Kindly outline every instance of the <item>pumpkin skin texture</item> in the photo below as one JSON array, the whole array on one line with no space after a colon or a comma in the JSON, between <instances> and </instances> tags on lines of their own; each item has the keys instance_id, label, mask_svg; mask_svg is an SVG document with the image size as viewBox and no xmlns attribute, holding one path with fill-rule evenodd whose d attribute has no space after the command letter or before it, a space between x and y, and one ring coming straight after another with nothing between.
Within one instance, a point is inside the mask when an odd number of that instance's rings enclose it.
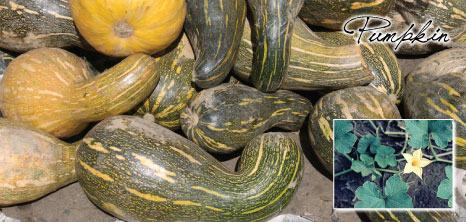
<instances>
[{"instance_id":1,"label":"pumpkin skin texture","mask_svg":"<svg viewBox=\"0 0 466 222\"><path fill-rule=\"evenodd\" d=\"M70 9L77 28L84 38L98 51L109 56L122 57L137 53L153 54L162 50L169 46L179 35L181 31L186 13L186 5L184 0L139 0L135 1L117 0L70 0Z\"/></svg>"},{"instance_id":2,"label":"pumpkin skin texture","mask_svg":"<svg viewBox=\"0 0 466 222\"><path fill-rule=\"evenodd\" d=\"M18 52L25 52L33 49L45 47L59 47L78 46L82 47L87 45L79 36L68 8L68 0L0 0L0 48Z\"/></svg>"},{"instance_id":3,"label":"pumpkin skin texture","mask_svg":"<svg viewBox=\"0 0 466 222\"><path fill-rule=\"evenodd\" d=\"M180 115L182 110L193 96L195 96L197 92L191 83L193 67L195 62L193 52L186 36L183 36L182 40L178 43L177 47L165 55L162 56L155 59L158 72L163 73L160 78L159 82L157 86L150 96L137 108L135 115L154 122L162 126L172 130L176 130L180 128Z\"/></svg>"},{"instance_id":4,"label":"pumpkin skin texture","mask_svg":"<svg viewBox=\"0 0 466 222\"><path fill-rule=\"evenodd\" d=\"M308 24L314 25L336 30L341 30L346 20L354 16L361 15L367 15L367 14L384 16L392 10L395 4L396 0L349 0L345 1L337 0L304 0L304 4L300 12L299 16Z\"/></svg>"},{"instance_id":5,"label":"pumpkin skin texture","mask_svg":"<svg viewBox=\"0 0 466 222\"><path fill-rule=\"evenodd\" d=\"M257 44L254 50L253 62L251 74L249 80L256 88L264 92L273 92L279 89L286 74L290 58L291 39L295 20L303 4L303 0L296 0L292 1L284 0L247 0L254 19L253 26Z\"/></svg>"},{"instance_id":6,"label":"pumpkin skin texture","mask_svg":"<svg viewBox=\"0 0 466 222\"><path fill-rule=\"evenodd\" d=\"M185 30L193 46L197 58L194 69L193 78L193 82L198 86L202 88L208 88L213 87L221 83L228 75L234 63L241 40L247 9L245 0L212 1L196 0L187 0L188 11L185 22Z\"/></svg>"},{"instance_id":7,"label":"pumpkin skin texture","mask_svg":"<svg viewBox=\"0 0 466 222\"><path fill-rule=\"evenodd\" d=\"M403 211L405 212L384 210L385 211L381 211L369 212L365 213L371 222L417 222L421 221L422 222L457 222L453 212L429 210L428 212L412 211Z\"/></svg>"},{"instance_id":8,"label":"pumpkin skin texture","mask_svg":"<svg viewBox=\"0 0 466 222\"><path fill-rule=\"evenodd\" d=\"M97 77L93 76L85 61L73 54L61 49L51 48L42 48L33 50L19 56L10 63L1 82L2 112L6 118L22 121L59 137L68 137L78 134L91 122L99 120L128 111L141 102L153 91L161 75L155 70L155 62L152 57L142 54L136 54L129 57Z\"/></svg>"},{"instance_id":9,"label":"pumpkin skin texture","mask_svg":"<svg viewBox=\"0 0 466 222\"><path fill-rule=\"evenodd\" d=\"M435 52L445 47L466 47L466 43L461 40L461 36L466 34L465 16L466 10L466 1L462 0L413 0L397 0L394 8L388 16L392 23L392 30L387 30L390 32L398 31L396 32L401 33L408 29L409 25L413 23L418 24L425 24L430 19L434 20L431 27L441 28L443 33L444 32L448 33L450 41L442 45L431 42L430 44L402 44L395 53L399 54L414 55ZM420 30L422 26L418 25ZM427 30L431 32L435 30ZM431 36L429 34L425 36Z\"/></svg>"},{"instance_id":10,"label":"pumpkin skin texture","mask_svg":"<svg viewBox=\"0 0 466 222\"><path fill-rule=\"evenodd\" d=\"M64 186L77 180L75 172L75 157L77 145L68 144L61 141L49 134L21 123L2 118L0 118L0 160L1 164L0 171L0 206L7 206L26 202L34 200L50 193Z\"/></svg>"},{"instance_id":11,"label":"pumpkin skin texture","mask_svg":"<svg viewBox=\"0 0 466 222\"><path fill-rule=\"evenodd\" d=\"M371 87L363 86L358 87L348 88L332 92L324 96L316 103L313 111L309 118L308 129L311 146L318 158L324 166L326 170L333 174L333 119L401 119L401 116L395 104L390 100L388 96L378 91Z\"/></svg>"},{"instance_id":12,"label":"pumpkin skin texture","mask_svg":"<svg viewBox=\"0 0 466 222\"><path fill-rule=\"evenodd\" d=\"M181 220L212 221L251 221L264 220L278 213L289 202L300 183L303 171L303 156L298 146L292 138L280 133L268 133L257 137L249 143L242 153L238 172L230 172L223 165L197 145L177 134L152 122L134 116L116 116L102 121L88 133L79 147L77 152L76 171L81 186L91 201L101 208L113 215L126 221L177 221Z\"/></svg>"},{"instance_id":13,"label":"pumpkin skin texture","mask_svg":"<svg viewBox=\"0 0 466 222\"><path fill-rule=\"evenodd\" d=\"M258 135L275 126L292 131L298 131L301 127L306 117L312 108L310 101L299 95L289 91L282 90L275 93L263 93L257 89L240 84L226 83L213 88L207 89L202 91L188 103L187 107L181 112L181 127L186 136L200 146L210 152L215 153L231 153L243 147L252 139Z\"/></svg>"},{"instance_id":14,"label":"pumpkin skin texture","mask_svg":"<svg viewBox=\"0 0 466 222\"><path fill-rule=\"evenodd\" d=\"M456 123L455 127L456 131L455 137L456 147L456 167L466 169L466 87L466 49L449 49L433 55L426 59L411 73L407 76L406 91L404 97L403 107L408 118L425 119L453 119Z\"/></svg>"}]
</instances>

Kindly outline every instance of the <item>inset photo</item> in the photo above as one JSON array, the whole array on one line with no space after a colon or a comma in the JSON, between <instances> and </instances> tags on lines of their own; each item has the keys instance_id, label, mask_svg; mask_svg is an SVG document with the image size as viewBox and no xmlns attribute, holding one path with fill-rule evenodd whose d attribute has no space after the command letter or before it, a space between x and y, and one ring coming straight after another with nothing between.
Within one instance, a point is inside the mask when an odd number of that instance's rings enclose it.
<instances>
[{"instance_id":1,"label":"inset photo","mask_svg":"<svg viewBox=\"0 0 466 222\"><path fill-rule=\"evenodd\" d=\"M415 208L422 209L453 208L453 179L452 174L454 158L453 133L453 120L334 120L334 207L339 209L360 208L365 210L387 208Z\"/></svg>"}]
</instances>

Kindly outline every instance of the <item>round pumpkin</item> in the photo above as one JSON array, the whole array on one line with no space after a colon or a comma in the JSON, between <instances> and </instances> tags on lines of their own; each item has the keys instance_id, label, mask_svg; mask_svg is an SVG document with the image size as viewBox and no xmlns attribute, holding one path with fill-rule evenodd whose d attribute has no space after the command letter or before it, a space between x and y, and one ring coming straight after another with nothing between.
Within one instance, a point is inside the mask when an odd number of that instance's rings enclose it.
<instances>
[{"instance_id":1,"label":"round pumpkin","mask_svg":"<svg viewBox=\"0 0 466 222\"><path fill-rule=\"evenodd\" d=\"M382 93L371 87L363 86L358 87L348 88L330 93L324 96L317 102L309 119L308 130L312 148L320 161L329 172L333 173L333 119L400 119L401 116L395 104L386 94Z\"/></svg>"},{"instance_id":2,"label":"round pumpkin","mask_svg":"<svg viewBox=\"0 0 466 222\"><path fill-rule=\"evenodd\" d=\"M106 55L120 57L138 53L153 54L162 50L169 46L179 35L182 29L186 12L186 5L184 0L140 0L136 1L116 0L69 0L70 8L72 16L79 31L86 40L98 51Z\"/></svg>"}]
</instances>

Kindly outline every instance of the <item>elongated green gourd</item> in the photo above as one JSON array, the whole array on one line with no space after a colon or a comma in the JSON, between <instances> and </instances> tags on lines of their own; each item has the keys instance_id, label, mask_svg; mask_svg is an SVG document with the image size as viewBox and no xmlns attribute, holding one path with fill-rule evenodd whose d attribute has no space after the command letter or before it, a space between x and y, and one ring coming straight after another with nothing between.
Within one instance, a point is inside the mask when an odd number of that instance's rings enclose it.
<instances>
[{"instance_id":1,"label":"elongated green gourd","mask_svg":"<svg viewBox=\"0 0 466 222\"><path fill-rule=\"evenodd\" d=\"M422 211L394 211L387 210L381 211L369 212L365 213L371 222L461 222L456 220L453 212L449 211L438 211L434 210Z\"/></svg>"},{"instance_id":2,"label":"elongated green gourd","mask_svg":"<svg viewBox=\"0 0 466 222\"><path fill-rule=\"evenodd\" d=\"M175 130L180 128L180 117L181 111L192 97L196 95L196 91L191 82L194 63L194 56L190 45L186 36L183 36L177 47L165 55L162 56L155 59L156 63L156 68L158 72L163 73L160 78L159 82L157 86L150 96L137 109L135 115L152 121L171 130Z\"/></svg>"},{"instance_id":3,"label":"elongated green gourd","mask_svg":"<svg viewBox=\"0 0 466 222\"><path fill-rule=\"evenodd\" d=\"M210 152L217 153L230 153L243 147L252 139L256 136L275 126L288 130L295 131L300 129L307 115L312 109L312 105L309 100L299 95L289 91L281 90L274 93L264 93L254 88L240 84L226 83L213 88L201 91L198 95L191 100L181 114L181 126L183 131L188 138Z\"/></svg>"},{"instance_id":4,"label":"elongated green gourd","mask_svg":"<svg viewBox=\"0 0 466 222\"><path fill-rule=\"evenodd\" d=\"M313 111L309 119L308 130L311 146L320 161L329 172L333 174L333 119L400 119L401 116L395 104L390 100L388 96L378 91L371 87L363 86L348 88L332 92L324 96L316 103Z\"/></svg>"},{"instance_id":5,"label":"elongated green gourd","mask_svg":"<svg viewBox=\"0 0 466 222\"><path fill-rule=\"evenodd\" d=\"M10 50L20 52L28 51L32 49L44 47L55 47L82 46L86 45L83 40L79 37L68 7L68 0L43 0L39 1L23 0L2 0L0 3L0 48L4 48Z\"/></svg>"},{"instance_id":6,"label":"elongated green gourd","mask_svg":"<svg viewBox=\"0 0 466 222\"><path fill-rule=\"evenodd\" d=\"M187 0L187 14L185 22L185 30L193 46L196 57L196 61L193 76L193 80L197 86L204 88L209 88L220 84L228 75L235 61L243 30L246 13L246 0L211 1L197 0Z\"/></svg>"},{"instance_id":7,"label":"elongated green gourd","mask_svg":"<svg viewBox=\"0 0 466 222\"><path fill-rule=\"evenodd\" d=\"M300 183L303 171L303 157L300 149L293 139L281 133L268 133L257 137L249 143L241 155L238 172L230 172L223 165L197 145L173 132L149 121L137 117L127 116L116 116L102 121L88 133L79 147L77 152L76 171L81 186L91 201L109 213L126 221L257 221L264 220L276 214L287 205Z\"/></svg>"},{"instance_id":8,"label":"elongated green gourd","mask_svg":"<svg viewBox=\"0 0 466 222\"><path fill-rule=\"evenodd\" d=\"M37 199L77 180L75 172L75 157L77 145L68 144L59 140L51 135L42 131L23 124L6 119L0 117L0 161L1 165L0 170L0 206L6 206L23 203Z\"/></svg>"},{"instance_id":9,"label":"elongated green gourd","mask_svg":"<svg viewBox=\"0 0 466 222\"><path fill-rule=\"evenodd\" d=\"M456 132L455 136L456 148L456 167L466 169L466 67L466 49L449 49L433 55L424 60L413 72L408 75L406 85L406 90L403 105L407 118L448 119L453 119L456 123Z\"/></svg>"},{"instance_id":10,"label":"elongated green gourd","mask_svg":"<svg viewBox=\"0 0 466 222\"><path fill-rule=\"evenodd\" d=\"M394 7L396 0L344 0L346 1L338 0L304 0L304 4L299 16L308 24L320 26L336 30L343 30L342 26L347 19L357 15L376 15L383 16L389 13Z\"/></svg>"},{"instance_id":11,"label":"elongated green gourd","mask_svg":"<svg viewBox=\"0 0 466 222\"><path fill-rule=\"evenodd\" d=\"M161 75L155 68L155 62L153 58L144 54L136 54L128 57L118 64L95 77L89 70L84 60L71 53L61 49L51 48L42 48L29 51L19 56L8 66L1 84L2 113L7 118L24 122L50 133L58 137L67 137L75 135L82 131L91 122L101 120L107 117L123 113L130 110L149 96L154 89Z\"/></svg>"},{"instance_id":12,"label":"elongated green gourd","mask_svg":"<svg viewBox=\"0 0 466 222\"><path fill-rule=\"evenodd\" d=\"M293 32L293 39L291 47L290 64L281 88L291 90L305 90L336 89L369 84L378 90L387 94L391 99L400 101L402 95L404 82L402 74L396 57L390 48L381 44L371 44L363 43L358 46L350 36L335 32L312 32L303 21L297 18ZM246 24L238 58L234 67L234 75L244 80L248 79L252 68L253 48L254 42L251 42L251 35L250 26Z\"/></svg>"},{"instance_id":13,"label":"elongated green gourd","mask_svg":"<svg viewBox=\"0 0 466 222\"><path fill-rule=\"evenodd\" d=\"M286 74L290 58L291 40L295 19L303 4L303 0L248 0L249 5L254 19L253 31L257 44L254 50L253 62L251 74L249 80L255 87L264 92L273 92L279 89Z\"/></svg>"},{"instance_id":14,"label":"elongated green gourd","mask_svg":"<svg viewBox=\"0 0 466 222\"><path fill-rule=\"evenodd\" d=\"M389 17L392 22L392 28L389 32L397 31L400 34L405 32L411 24L418 24L417 33L430 18L433 22L428 31L434 31L438 28L441 28L441 31L449 35L450 42L444 45L449 47L453 46L466 47L464 40L460 40L466 32L466 1L462 0L431 0L427 1L421 0L397 0L394 9L389 15ZM404 44L400 46L396 52L398 54L407 54L411 55L416 54L424 54L439 51L443 46L431 42L431 44L426 44L422 43L416 44ZM428 34L425 38L432 35ZM439 33L436 38L441 35Z\"/></svg>"}]
</instances>

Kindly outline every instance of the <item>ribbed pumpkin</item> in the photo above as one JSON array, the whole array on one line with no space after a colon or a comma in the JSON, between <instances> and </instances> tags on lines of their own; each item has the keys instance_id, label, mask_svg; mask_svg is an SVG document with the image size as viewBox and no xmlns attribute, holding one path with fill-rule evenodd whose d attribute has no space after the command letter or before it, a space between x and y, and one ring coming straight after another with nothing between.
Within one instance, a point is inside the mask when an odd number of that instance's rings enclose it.
<instances>
[{"instance_id":1,"label":"ribbed pumpkin","mask_svg":"<svg viewBox=\"0 0 466 222\"><path fill-rule=\"evenodd\" d=\"M2 0L0 3L0 48L4 48L12 51L23 52L42 47L52 47L85 46L84 41L79 37L69 10L68 0L12 0Z\"/></svg>"},{"instance_id":2,"label":"ribbed pumpkin","mask_svg":"<svg viewBox=\"0 0 466 222\"><path fill-rule=\"evenodd\" d=\"M164 127L175 130L180 128L180 115L182 110L193 96L197 94L191 83L194 64L194 57L193 52L186 36L183 36L177 47L165 55L162 56L155 59L156 63L155 65L158 72L163 73L160 78L159 82L157 86L150 96L137 109L135 115L154 122Z\"/></svg>"},{"instance_id":3,"label":"ribbed pumpkin","mask_svg":"<svg viewBox=\"0 0 466 222\"><path fill-rule=\"evenodd\" d=\"M197 59L194 67L193 80L198 87L207 88L213 87L221 83L228 75L234 63L241 40L246 14L246 0L213 1L197 0L187 0L188 10L184 27L187 34L192 43Z\"/></svg>"},{"instance_id":4,"label":"ribbed pumpkin","mask_svg":"<svg viewBox=\"0 0 466 222\"><path fill-rule=\"evenodd\" d=\"M279 213L288 203L299 186L303 171L303 156L299 147L291 137L281 133L269 133L256 137L244 150L240 159L238 172L231 172L215 159L195 144L173 132L149 121L134 116L117 116L102 121L87 134L77 151L76 170L80 184L91 201L109 213L126 221L255 221L264 220Z\"/></svg>"},{"instance_id":5,"label":"ribbed pumpkin","mask_svg":"<svg viewBox=\"0 0 466 222\"><path fill-rule=\"evenodd\" d=\"M438 51L445 46L453 46L466 47L466 43L462 41L458 41L466 32L466 27L465 23L466 19L466 1L462 0L397 0L396 5L389 15L389 17L392 23L392 29L388 32L393 32L404 33L411 24L425 24L429 20L433 21L431 28L428 32L435 31L432 27L440 28L449 35L450 42L443 46L441 45L432 43L428 44L423 43L413 44L402 44L396 52L398 54L409 54L409 55L430 53ZM421 29L424 25L418 25L417 29ZM426 38L431 35L430 34L425 36Z\"/></svg>"},{"instance_id":6,"label":"ribbed pumpkin","mask_svg":"<svg viewBox=\"0 0 466 222\"><path fill-rule=\"evenodd\" d=\"M405 112L408 118L412 118L421 119L425 118L430 119L453 119L456 123L456 166L460 168L466 169L466 67L466 49L449 49L433 55L426 59L407 77L406 90L403 103Z\"/></svg>"},{"instance_id":7,"label":"ribbed pumpkin","mask_svg":"<svg viewBox=\"0 0 466 222\"><path fill-rule=\"evenodd\" d=\"M456 220L453 212L445 211L427 210L429 211L394 211L386 210L384 211L378 211L370 212L366 213L367 217L369 218L370 222L462 222L457 220Z\"/></svg>"},{"instance_id":8,"label":"ribbed pumpkin","mask_svg":"<svg viewBox=\"0 0 466 222\"><path fill-rule=\"evenodd\" d=\"M312 109L312 105L309 100L299 95L289 91L281 90L274 93L264 93L254 88L240 84L226 83L215 87L201 91L198 95L191 100L181 114L181 126L183 131L188 138L210 152L217 153L230 153L243 147L252 139L258 135L275 126L286 130L297 131L301 128L306 117Z\"/></svg>"},{"instance_id":9,"label":"ribbed pumpkin","mask_svg":"<svg viewBox=\"0 0 466 222\"><path fill-rule=\"evenodd\" d=\"M11 62L6 71L1 85L2 113L7 118L22 121L59 137L68 137L79 133L91 122L101 120L107 117L126 112L141 102L153 91L160 77L160 73L156 71L155 62L152 57L142 54L134 54L95 78L84 61L73 54L61 49L51 48L42 48L33 50L19 56Z\"/></svg>"},{"instance_id":10,"label":"ribbed pumpkin","mask_svg":"<svg viewBox=\"0 0 466 222\"><path fill-rule=\"evenodd\" d=\"M396 0L344 0L346 1L338 0L304 0L304 5L299 15L308 24L324 27L337 30L342 30L343 25L346 20L354 16L361 15L367 15L367 14L384 16L390 12L395 4Z\"/></svg>"},{"instance_id":11,"label":"ribbed pumpkin","mask_svg":"<svg viewBox=\"0 0 466 222\"><path fill-rule=\"evenodd\" d=\"M311 146L320 161L329 172L333 174L333 119L400 119L401 116L396 106L387 95L380 92L371 87L363 86L358 87L348 88L332 92L322 97L315 105L314 110L310 116L308 125L309 137L311 142Z\"/></svg>"},{"instance_id":12,"label":"ribbed pumpkin","mask_svg":"<svg viewBox=\"0 0 466 222\"><path fill-rule=\"evenodd\" d=\"M97 51L107 55L120 57L138 53L153 54L166 48L178 37L182 29L186 13L186 5L184 0L140 0L136 1L118 0L69 0L70 8L72 16L80 33Z\"/></svg>"},{"instance_id":13,"label":"ribbed pumpkin","mask_svg":"<svg viewBox=\"0 0 466 222\"><path fill-rule=\"evenodd\" d=\"M6 119L0 117L0 161L1 165L0 170L0 206L7 206L26 202L34 200L52 192L68 184L77 180L75 172L75 157L77 145L68 144L61 141L49 134L26 125Z\"/></svg>"},{"instance_id":14,"label":"ribbed pumpkin","mask_svg":"<svg viewBox=\"0 0 466 222\"><path fill-rule=\"evenodd\" d=\"M264 92L272 92L277 91L280 87L286 74L290 58L291 40L294 24L297 16L303 4L303 0L248 0L249 8L250 8L254 19L252 29L255 34L257 44L254 49L251 76L250 74L249 80L256 88Z\"/></svg>"},{"instance_id":15,"label":"ribbed pumpkin","mask_svg":"<svg viewBox=\"0 0 466 222\"><path fill-rule=\"evenodd\" d=\"M293 36L290 55L290 62L287 72L280 89L297 90L305 90L336 89L364 85L369 83L378 90L388 95L394 101L400 102L403 90L404 83L402 74L396 57L390 48L381 44L373 44L363 43L358 46L352 38L341 33L335 32L312 32L303 21L297 18L293 32ZM249 77L251 71L253 54L252 48L256 43L251 40L251 31L250 26L246 24L240 49L239 54L234 67L234 74L239 78L246 81Z\"/></svg>"}]
</instances>

